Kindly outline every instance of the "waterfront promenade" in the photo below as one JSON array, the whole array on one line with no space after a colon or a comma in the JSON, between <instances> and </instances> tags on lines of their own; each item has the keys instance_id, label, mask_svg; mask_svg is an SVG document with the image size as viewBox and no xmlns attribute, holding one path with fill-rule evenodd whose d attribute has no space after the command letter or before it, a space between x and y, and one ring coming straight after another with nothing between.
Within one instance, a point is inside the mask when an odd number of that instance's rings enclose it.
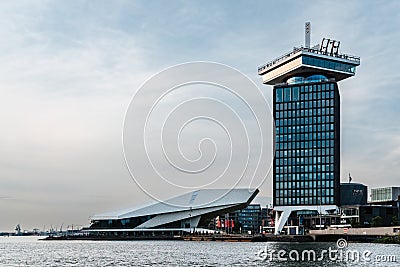
<instances>
[{"instance_id":1,"label":"waterfront promenade","mask_svg":"<svg viewBox=\"0 0 400 267\"><path fill-rule=\"evenodd\" d=\"M400 235L400 226L393 226L391 227L384 227L362 228L349 228L345 229L341 228L337 229L335 228L331 228L320 230L310 230L309 234L312 235L341 235L346 234L350 236L354 235L359 236L393 236Z\"/></svg>"}]
</instances>

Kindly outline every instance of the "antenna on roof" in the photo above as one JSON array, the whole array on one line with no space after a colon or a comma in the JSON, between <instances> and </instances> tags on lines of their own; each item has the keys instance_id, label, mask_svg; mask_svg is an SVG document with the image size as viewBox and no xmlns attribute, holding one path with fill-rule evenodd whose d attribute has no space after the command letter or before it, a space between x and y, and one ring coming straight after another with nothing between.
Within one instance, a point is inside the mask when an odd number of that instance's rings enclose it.
<instances>
[{"instance_id":1,"label":"antenna on roof","mask_svg":"<svg viewBox=\"0 0 400 267\"><path fill-rule=\"evenodd\" d=\"M310 48L311 31L311 22L305 22L305 46L306 48Z\"/></svg>"}]
</instances>

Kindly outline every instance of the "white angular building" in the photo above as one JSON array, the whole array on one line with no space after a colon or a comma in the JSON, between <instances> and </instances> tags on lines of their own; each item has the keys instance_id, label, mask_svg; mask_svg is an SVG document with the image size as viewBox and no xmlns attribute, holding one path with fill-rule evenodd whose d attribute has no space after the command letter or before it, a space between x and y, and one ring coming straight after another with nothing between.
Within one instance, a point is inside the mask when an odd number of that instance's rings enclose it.
<instances>
[{"instance_id":1,"label":"white angular building","mask_svg":"<svg viewBox=\"0 0 400 267\"><path fill-rule=\"evenodd\" d=\"M202 189L180 195L163 202L155 202L139 207L134 207L119 211L114 211L91 216L91 226L84 229L84 232L91 234L98 234L113 233L113 235L129 235L131 236L142 235L146 233L156 234L180 234L184 232L213 232L209 228L210 221L215 217L247 207L259 192L259 189Z\"/></svg>"}]
</instances>

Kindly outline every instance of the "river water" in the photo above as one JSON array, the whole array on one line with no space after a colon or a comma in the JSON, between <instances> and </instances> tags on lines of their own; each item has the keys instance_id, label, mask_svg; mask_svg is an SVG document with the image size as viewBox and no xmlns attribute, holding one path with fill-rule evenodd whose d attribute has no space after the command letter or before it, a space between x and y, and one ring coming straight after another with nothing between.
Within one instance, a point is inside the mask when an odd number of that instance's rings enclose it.
<instances>
[{"instance_id":1,"label":"river water","mask_svg":"<svg viewBox=\"0 0 400 267\"><path fill-rule=\"evenodd\" d=\"M371 266L400 266L400 245L349 243L347 247L338 249L337 243L283 243L269 242L251 243L188 241L39 241L37 237L0 237L0 266ZM314 259L311 251L315 251L316 258ZM352 251L346 258L346 251ZM329 247L333 254L329 256ZM323 249L328 252L322 253Z\"/></svg>"}]
</instances>

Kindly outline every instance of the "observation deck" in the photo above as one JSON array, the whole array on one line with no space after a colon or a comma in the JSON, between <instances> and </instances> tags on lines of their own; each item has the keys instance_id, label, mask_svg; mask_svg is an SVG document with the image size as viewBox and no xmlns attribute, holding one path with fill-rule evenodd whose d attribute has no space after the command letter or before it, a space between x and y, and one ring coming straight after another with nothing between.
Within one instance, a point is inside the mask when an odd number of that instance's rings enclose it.
<instances>
[{"instance_id":1,"label":"observation deck","mask_svg":"<svg viewBox=\"0 0 400 267\"><path fill-rule=\"evenodd\" d=\"M339 54L336 50L336 52L320 49L318 45L313 48L304 47L296 47L291 51L258 68L258 74L262 76L263 82L264 84L273 85L284 83L291 77L304 77L317 74L321 74L331 79L339 81L355 75L356 67L360 65L360 57L344 54Z\"/></svg>"}]
</instances>

